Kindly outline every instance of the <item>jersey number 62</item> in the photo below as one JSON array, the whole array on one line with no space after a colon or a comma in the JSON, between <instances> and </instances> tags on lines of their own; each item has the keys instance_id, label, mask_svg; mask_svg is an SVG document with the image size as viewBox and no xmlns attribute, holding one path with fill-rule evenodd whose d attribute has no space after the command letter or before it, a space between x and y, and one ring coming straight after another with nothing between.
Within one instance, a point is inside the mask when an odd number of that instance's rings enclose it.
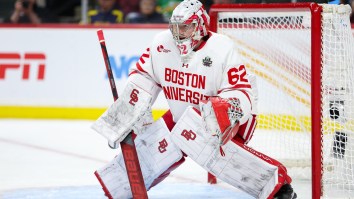
<instances>
[{"instance_id":1,"label":"jersey number 62","mask_svg":"<svg viewBox=\"0 0 354 199\"><path fill-rule=\"evenodd\" d=\"M229 69L227 73L228 77L228 80L229 84L234 85L238 83L239 81L242 82L248 82L247 78L245 77L246 75L246 69L244 65L240 65L239 68L234 67L234 68Z\"/></svg>"}]
</instances>

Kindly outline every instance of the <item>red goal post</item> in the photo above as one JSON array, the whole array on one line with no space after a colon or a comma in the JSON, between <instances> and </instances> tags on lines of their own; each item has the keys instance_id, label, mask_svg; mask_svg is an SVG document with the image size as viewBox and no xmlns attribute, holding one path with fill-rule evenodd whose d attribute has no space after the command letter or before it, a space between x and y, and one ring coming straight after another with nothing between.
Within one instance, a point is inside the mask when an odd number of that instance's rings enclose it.
<instances>
[{"instance_id":1,"label":"red goal post","mask_svg":"<svg viewBox=\"0 0 354 199\"><path fill-rule=\"evenodd\" d=\"M289 4L227 4L213 5L210 10L211 22L210 27L211 31L227 35L236 42L240 56L251 72L257 75L262 83L259 98L259 124L253 139L258 139L258 128L272 133L264 133L267 140L261 142L284 146L269 152L276 152L270 155L281 162L289 162L284 165L291 167L294 162L300 167L310 167L312 186L312 199L318 199L322 196L329 197L331 190L339 190L347 197L353 190L354 184L352 180L338 183L339 179L333 179L341 169L337 168L338 162L346 158L352 158L347 150L351 147L349 140L349 135L353 128L348 125L354 114L350 112L346 114L346 119L339 120L339 111L352 109L347 106L353 97L351 85L353 73L349 66L354 67L353 59L354 55L354 44L349 21L348 6L323 5L312 3L293 3ZM255 143L254 147L262 152L270 147ZM278 157L278 153L288 150L285 154ZM337 170L335 175L326 170ZM294 154L301 151L305 153L299 155ZM334 83L336 79L342 83ZM348 82L340 81L347 78ZM282 104L287 104L281 110ZM311 145L308 150L305 145ZM335 113L334 108L340 109ZM264 104L268 99L270 103ZM273 136L273 132L278 132ZM290 107L288 111L286 107ZM282 137L280 141L278 137Z\"/></svg>"}]
</instances>

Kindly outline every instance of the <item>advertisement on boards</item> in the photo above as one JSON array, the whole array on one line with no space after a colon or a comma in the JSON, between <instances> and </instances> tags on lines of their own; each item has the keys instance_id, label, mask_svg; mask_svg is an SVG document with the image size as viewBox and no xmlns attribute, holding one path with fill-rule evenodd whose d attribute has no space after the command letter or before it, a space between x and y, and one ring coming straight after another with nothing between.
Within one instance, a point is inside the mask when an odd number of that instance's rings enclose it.
<instances>
[{"instance_id":1,"label":"advertisement on boards","mask_svg":"<svg viewBox=\"0 0 354 199\"><path fill-rule=\"evenodd\" d=\"M26 107L31 107L28 111L30 116L39 112L41 107L52 107L49 112L54 113L53 119L59 117L80 118L94 109L99 110L87 118L96 118L101 113L112 103L113 99L97 34L98 29L103 29L110 61L119 94L123 91L130 68L134 65L144 51L149 45L155 35L168 27L140 28L103 28L72 26L74 27L40 27L1 27L0 38L0 117L17 116L21 117ZM152 108L165 111L168 107L164 98L161 94ZM54 115L56 111L65 112L64 116ZM44 117L48 117L47 110L42 110ZM78 115L65 117L66 113ZM77 111L84 108L84 112Z\"/></svg>"},{"instance_id":2,"label":"advertisement on boards","mask_svg":"<svg viewBox=\"0 0 354 199\"><path fill-rule=\"evenodd\" d=\"M0 101L0 106L37 106L60 107L107 107L113 102L102 54L95 28L2 28L0 35L0 88L1 92ZM156 34L164 29L103 29L105 36L107 48L117 87L119 92L122 92L129 72L129 68L134 65ZM157 108L165 108L164 105ZM164 104L163 102L155 104Z\"/></svg>"}]
</instances>

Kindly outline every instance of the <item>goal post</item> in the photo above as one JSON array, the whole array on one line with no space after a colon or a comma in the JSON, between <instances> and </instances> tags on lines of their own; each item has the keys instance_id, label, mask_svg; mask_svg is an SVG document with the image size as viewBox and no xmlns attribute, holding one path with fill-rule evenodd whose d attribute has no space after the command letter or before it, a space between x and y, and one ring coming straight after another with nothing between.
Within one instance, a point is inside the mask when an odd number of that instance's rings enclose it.
<instances>
[{"instance_id":1,"label":"goal post","mask_svg":"<svg viewBox=\"0 0 354 199\"><path fill-rule=\"evenodd\" d=\"M312 181L312 199L343 197L354 197L354 90L354 41L349 20L351 10L349 6L308 3L292 3L288 4L227 4L213 5L210 10L211 21L210 30L229 36L236 44L240 58L250 72L257 76L258 92L258 126L249 145L260 151L278 160L287 166L290 174L294 178L304 178Z\"/></svg>"}]
</instances>

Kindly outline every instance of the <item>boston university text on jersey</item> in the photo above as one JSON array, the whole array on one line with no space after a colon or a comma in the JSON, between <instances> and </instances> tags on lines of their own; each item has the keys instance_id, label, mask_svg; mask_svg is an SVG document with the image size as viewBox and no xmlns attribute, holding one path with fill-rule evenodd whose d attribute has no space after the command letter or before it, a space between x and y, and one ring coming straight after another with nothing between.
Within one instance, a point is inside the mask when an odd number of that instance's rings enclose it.
<instances>
[{"instance_id":1,"label":"boston university text on jersey","mask_svg":"<svg viewBox=\"0 0 354 199\"><path fill-rule=\"evenodd\" d=\"M199 104L199 100L206 100L210 97L204 95L199 92L193 91L196 89L205 89L206 76L198 74L188 73L168 68L165 68L165 81L168 82L182 86L183 87L166 86L162 86L166 99L172 100L176 100L190 103L195 104ZM188 88L192 88L193 89L188 89Z\"/></svg>"}]
</instances>

